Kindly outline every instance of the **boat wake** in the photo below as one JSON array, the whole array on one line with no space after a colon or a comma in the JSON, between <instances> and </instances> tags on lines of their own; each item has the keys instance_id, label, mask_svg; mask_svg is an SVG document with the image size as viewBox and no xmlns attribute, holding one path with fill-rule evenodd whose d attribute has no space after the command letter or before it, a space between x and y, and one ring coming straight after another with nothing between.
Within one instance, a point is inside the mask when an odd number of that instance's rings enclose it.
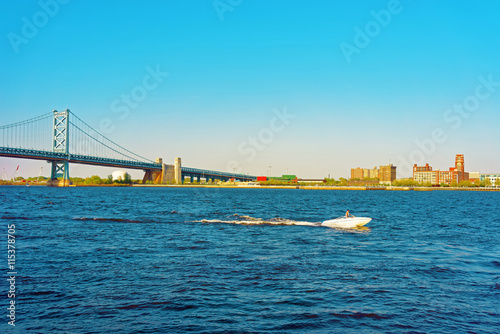
<instances>
[{"instance_id":1,"label":"boat wake","mask_svg":"<svg viewBox=\"0 0 500 334\"><path fill-rule=\"evenodd\" d=\"M267 220L261 218L257 218L245 215L234 214L230 216L226 220L216 219L211 220L207 219L200 220L195 222L210 223L225 223L229 224L252 225L290 225L313 226L320 226L322 223L318 222L296 221L278 217Z\"/></svg>"}]
</instances>

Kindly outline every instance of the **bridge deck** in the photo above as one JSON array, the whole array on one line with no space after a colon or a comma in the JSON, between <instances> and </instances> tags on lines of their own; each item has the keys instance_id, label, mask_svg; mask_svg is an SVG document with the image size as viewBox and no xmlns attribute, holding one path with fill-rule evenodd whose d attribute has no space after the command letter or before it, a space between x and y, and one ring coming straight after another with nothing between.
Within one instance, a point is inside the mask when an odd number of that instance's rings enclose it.
<instances>
[{"instance_id":1,"label":"bridge deck","mask_svg":"<svg viewBox=\"0 0 500 334\"><path fill-rule=\"evenodd\" d=\"M185 167L181 167L182 173L186 175L198 175L216 178L218 177L227 178L234 178L242 180L256 180L257 177L255 176L244 174L233 173L214 171L210 170L200 169Z\"/></svg>"},{"instance_id":2,"label":"bridge deck","mask_svg":"<svg viewBox=\"0 0 500 334\"><path fill-rule=\"evenodd\" d=\"M125 168L145 170L162 170L162 164L135 161L131 161L88 156L80 155L74 155L63 153L16 148L0 147L0 156L18 158L52 161L66 161L73 163L96 165L110 167Z\"/></svg>"},{"instance_id":3,"label":"bridge deck","mask_svg":"<svg viewBox=\"0 0 500 334\"><path fill-rule=\"evenodd\" d=\"M0 156L6 157L53 161L66 161L73 163L110 167L145 170L162 170L162 164L151 162L132 161L97 157L81 155L75 155L63 153L17 148L0 147ZM189 176L195 175L203 177L222 178L227 179L234 178L242 180L256 180L256 176L223 172L203 169L199 169L187 167L181 167L181 170L184 175Z\"/></svg>"}]
</instances>

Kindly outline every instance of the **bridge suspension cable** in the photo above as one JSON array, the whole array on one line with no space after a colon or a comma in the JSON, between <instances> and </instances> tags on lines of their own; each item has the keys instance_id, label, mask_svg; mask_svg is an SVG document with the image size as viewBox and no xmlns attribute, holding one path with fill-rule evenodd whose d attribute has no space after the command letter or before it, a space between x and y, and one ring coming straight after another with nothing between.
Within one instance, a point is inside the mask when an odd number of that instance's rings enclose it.
<instances>
[{"instance_id":1,"label":"bridge suspension cable","mask_svg":"<svg viewBox=\"0 0 500 334\"><path fill-rule=\"evenodd\" d=\"M132 161L153 163L153 161L134 153L115 143L89 125L73 113L71 112L71 116L69 119L69 137L70 147L69 151L71 155L93 156L94 157Z\"/></svg>"},{"instance_id":2,"label":"bridge suspension cable","mask_svg":"<svg viewBox=\"0 0 500 334\"><path fill-rule=\"evenodd\" d=\"M44 151L52 151L52 138L50 132L53 122L53 113L51 112L30 119L8 125L0 126L0 146L10 148L20 148Z\"/></svg>"}]
</instances>

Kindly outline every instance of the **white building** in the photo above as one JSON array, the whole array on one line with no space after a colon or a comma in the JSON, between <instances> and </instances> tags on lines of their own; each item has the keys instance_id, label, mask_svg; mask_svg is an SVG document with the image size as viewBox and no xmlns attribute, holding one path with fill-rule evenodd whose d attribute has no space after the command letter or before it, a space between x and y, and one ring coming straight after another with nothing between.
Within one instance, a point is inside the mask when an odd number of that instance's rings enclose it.
<instances>
[{"instance_id":1,"label":"white building","mask_svg":"<svg viewBox=\"0 0 500 334\"><path fill-rule=\"evenodd\" d=\"M122 170L117 170L112 173L112 179L113 181L117 181L121 180L122 182L124 179L125 181L127 174L130 179L130 176L131 175Z\"/></svg>"},{"instance_id":2,"label":"white building","mask_svg":"<svg viewBox=\"0 0 500 334\"><path fill-rule=\"evenodd\" d=\"M469 179L480 179L480 175L481 175L479 171L471 171L473 172L469 172Z\"/></svg>"},{"instance_id":3,"label":"white building","mask_svg":"<svg viewBox=\"0 0 500 334\"><path fill-rule=\"evenodd\" d=\"M496 180L500 180L500 174L496 173L498 174L481 174L480 176L480 180L483 181L489 180L491 182L491 186L496 186L500 185L496 182L500 182Z\"/></svg>"}]
</instances>

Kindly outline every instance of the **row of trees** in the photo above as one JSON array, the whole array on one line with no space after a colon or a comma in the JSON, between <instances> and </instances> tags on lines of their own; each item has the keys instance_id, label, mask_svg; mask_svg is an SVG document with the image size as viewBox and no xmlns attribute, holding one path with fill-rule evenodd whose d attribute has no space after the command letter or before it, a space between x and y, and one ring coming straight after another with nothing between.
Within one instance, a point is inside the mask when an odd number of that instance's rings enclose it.
<instances>
[{"instance_id":1,"label":"row of trees","mask_svg":"<svg viewBox=\"0 0 500 334\"><path fill-rule=\"evenodd\" d=\"M381 179L377 178L372 178L366 177L362 179L358 178L352 178L349 180L354 181L378 181Z\"/></svg>"},{"instance_id":2,"label":"row of trees","mask_svg":"<svg viewBox=\"0 0 500 334\"><path fill-rule=\"evenodd\" d=\"M348 186L350 181L344 178L340 178L339 180L336 180L332 178L326 178L324 182L319 182L321 183L315 182L298 182L278 180L270 180L258 182L262 185L267 186L271 185L284 186L295 186L299 185L304 186Z\"/></svg>"},{"instance_id":3,"label":"row of trees","mask_svg":"<svg viewBox=\"0 0 500 334\"><path fill-rule=\"evenodd\" d=\"M298 183L275 180L271 180L260 182L261 185L298 186L296 185L311 186L347 186L351 185L368 186L373 186L376 180L367 178L362 180L358 179L354 179L348 180L344 178L339 178L337 181L333 178L326 178L324 183L308 182L302 182ZM474 182L466 180L459 182L454 181L449 184L442 183L438 186L445 187L486 187L495 186L500 187L500 179L497 179L495 183L492 183L488 178L484 181L476 180ZM392 185L398 187L432 187L433 185L429 182L420 182L414 181L411 177L406 179L399 179L392 182Z\"/></svg>"},{"instance_id":4,"label":"row of trees","mask_svg":"<svg viewBox=\"0 0 500 334\"><path fill-rule=\"evenodd\" d=\"M130 184L140 182L132 180L129 174L126 174L124 179L113 180L110 174L105 180L96 175L91 176L86 178L74 177L70 177L71 182L76 185L87 185L124 184ZM8 185L22 182L25 183L45 183L50 179L42 176L40 177L30 177L26 179L23 177L19 176L12 181L0 180L0 185Z\"/></svg>"},{"instance_id":5,"label":"row of trees","mask_svg":"<svg viewBox=\"0 0 500 334\"><path fill-rule=\"evenodd\" d=\"M324 182L320 183L314 182L291 182L280 180L269 180L260 182L261 185L266 186L274 185L281 186L347 186L351 185L368 186L373 186L378 179L372 179L368 178L362 179L353 179L349 180L341 177L337 181L333 178L326 178ZM126 174L124 179L113 180L111 174L105 180L96 175L85 178L76 177L70 178L73 184L78 185L103 185L120 184L129 185L133 183L141 183L141 180L132 180L130 174ZM489 187L493 186L500 187L500 178L497 178L496 182L492 183L490 179L470 181L469 180L459 182L453 181L449 184L442 183L440 187ZM393 181L392 185L398 187L429 187L434 186L429 182L419 182L415 181L411 178L401 179ZM13 181L18 182L45 182L49 179L46 177L30 177L26 179L20 176ZM187 178L183 184L200 184L196 181L191 182ZM12 184L12 181L0 181L0 185ZM210 181L206 183L202 182L202 184L216 184ZM148 184L154 182L148 181ZM170 184L174 184L172 181Z\"/></svg>"},{"instance_id":6,"label":"row of trees","mask_svg":"<svg viewBox=\"0 0 500 334\"><path fill-rule=\"evenodd\" d=\"M438 186L445 187L481 187L500 186L500 179L496 180L495 184L492 183L490 179L487 179L483 181L477 180L473 181L465 180L459 182L453 181L449 184L442 183ZM394 186L413 187L418 187L420 186L429 187L433 186L431 182L419 182L415 181L411 178L406 179L399 179L394 181L392 185Z\"/></svg>"}]
</instances>

